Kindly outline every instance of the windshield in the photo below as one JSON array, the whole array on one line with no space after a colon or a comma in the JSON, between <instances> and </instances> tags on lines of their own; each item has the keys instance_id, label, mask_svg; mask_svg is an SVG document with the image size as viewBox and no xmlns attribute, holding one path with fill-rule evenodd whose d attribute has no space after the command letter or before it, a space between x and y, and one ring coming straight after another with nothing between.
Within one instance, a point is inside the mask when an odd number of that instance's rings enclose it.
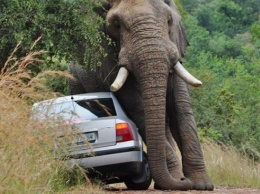
<instances>
[{"instance_id":1,"label":"windshield","mask_svg":"<svg viewBox=\"0 0 260 194\"><path fill-rule=\"evenodd\" d=\"M55 119L72 120L80 118L89 120L98 118L103 117L107 117L116 116L116 113L115 108L113 102L111 98L102 98L100 99L83 100L79 101L71 101L62 103L52 104L47 104L41 105L35 109L39 110L38 111L39 113L36 118L41 118L43 119L47 117L54 117Z\"/></svg>"}]
</instances>

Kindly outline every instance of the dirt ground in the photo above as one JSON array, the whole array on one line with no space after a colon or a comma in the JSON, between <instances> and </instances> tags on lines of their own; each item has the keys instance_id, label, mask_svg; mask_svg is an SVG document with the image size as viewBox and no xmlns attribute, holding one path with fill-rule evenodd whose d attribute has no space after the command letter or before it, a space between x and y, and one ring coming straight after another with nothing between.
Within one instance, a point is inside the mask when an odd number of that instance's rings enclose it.
<instances>
[{"instance_id":1,"label":"dirt ground","mask_svg":"<svg viewBox=\"0 0 260 194\"><path fill-rule=\"evenodd\" d=\"M111 184L106 187L106 193L110 193L125 194L165 194L169 193L176 194L260 194L260 189L239 188L219 187L217 187L213 190L215 191L192 191L194 190L188 191L164 191L156 190L153 188L153 184L148 190L143 191L139 191L127 190L126 186L123 184Z\"/></svg>"}]
</instances>

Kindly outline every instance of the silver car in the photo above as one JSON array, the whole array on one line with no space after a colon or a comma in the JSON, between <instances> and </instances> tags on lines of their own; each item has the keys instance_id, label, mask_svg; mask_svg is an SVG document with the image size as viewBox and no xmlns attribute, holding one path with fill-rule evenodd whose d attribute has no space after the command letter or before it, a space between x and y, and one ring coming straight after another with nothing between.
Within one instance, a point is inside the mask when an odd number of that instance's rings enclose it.
<instances>
[{"instance_id":1,"label":"silver car","mask_svg":"<svg viewBox=\"0 0 260 194\"><path fill-rule=\"evenodd\" d=\"M109 183L120 182L124 182L129 189L142 190L147 189L151 183L151 176L146 155L143 150L142 139L135 124L127 117L113 93L106 92L100 93L90 93L61 97L36 103L33 106L34 113L33 117L42 120L53 118L58 119L71 127L71 131L74 135L68 144L68 151L65 158L72 165L78 165L90 172L98 172L103 175L100 177ZM63 131L57 131L57 135L61 140L64 135ZM60 145L56 145L56 149L63 149ZM76 126L77 132L73 131Z\"/></svg>"}]
</instances>

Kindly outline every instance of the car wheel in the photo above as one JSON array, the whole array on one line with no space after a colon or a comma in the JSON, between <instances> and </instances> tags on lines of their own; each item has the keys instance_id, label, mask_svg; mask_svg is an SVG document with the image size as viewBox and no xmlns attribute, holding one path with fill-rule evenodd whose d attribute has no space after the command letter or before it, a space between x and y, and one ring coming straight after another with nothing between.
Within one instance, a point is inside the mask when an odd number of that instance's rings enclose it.
<instances>
[{"instance_id":1,"label":"car wheel","mask_svg":"<svg viewBox=\"0 0 260 194\"><path fill-rule=\"evenodd\" d=\"M142 169L142 173L135 177L129 178L125 180L124 181L124 182L128 189L137 190L144 190L148 189L151 183L152 179L147 157L146 153L144 153L143 156Z\"/></svg>"}]
</instances>

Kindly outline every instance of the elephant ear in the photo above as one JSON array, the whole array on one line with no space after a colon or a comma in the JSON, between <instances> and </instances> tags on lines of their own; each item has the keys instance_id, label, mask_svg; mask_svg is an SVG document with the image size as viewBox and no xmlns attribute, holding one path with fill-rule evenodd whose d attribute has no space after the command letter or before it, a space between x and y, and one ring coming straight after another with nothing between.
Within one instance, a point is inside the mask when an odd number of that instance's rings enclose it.
<instances>
[{"instance_id":1,"label":"elephant ear","mask_svg":"<svg viewBox=\"0 0 260 194\"><path fill-rule=\"evenodd\" d=\"M173 20L172 22L172 26L170 30L170 38L177 47L179 51L181 58L184 57L186 47L189 45L185 29L182 20L181 16L177 7L172 0L171 2L170 0L169 6L171 7L172 11L172 16Z\"/></svg>"}]
</instances>

